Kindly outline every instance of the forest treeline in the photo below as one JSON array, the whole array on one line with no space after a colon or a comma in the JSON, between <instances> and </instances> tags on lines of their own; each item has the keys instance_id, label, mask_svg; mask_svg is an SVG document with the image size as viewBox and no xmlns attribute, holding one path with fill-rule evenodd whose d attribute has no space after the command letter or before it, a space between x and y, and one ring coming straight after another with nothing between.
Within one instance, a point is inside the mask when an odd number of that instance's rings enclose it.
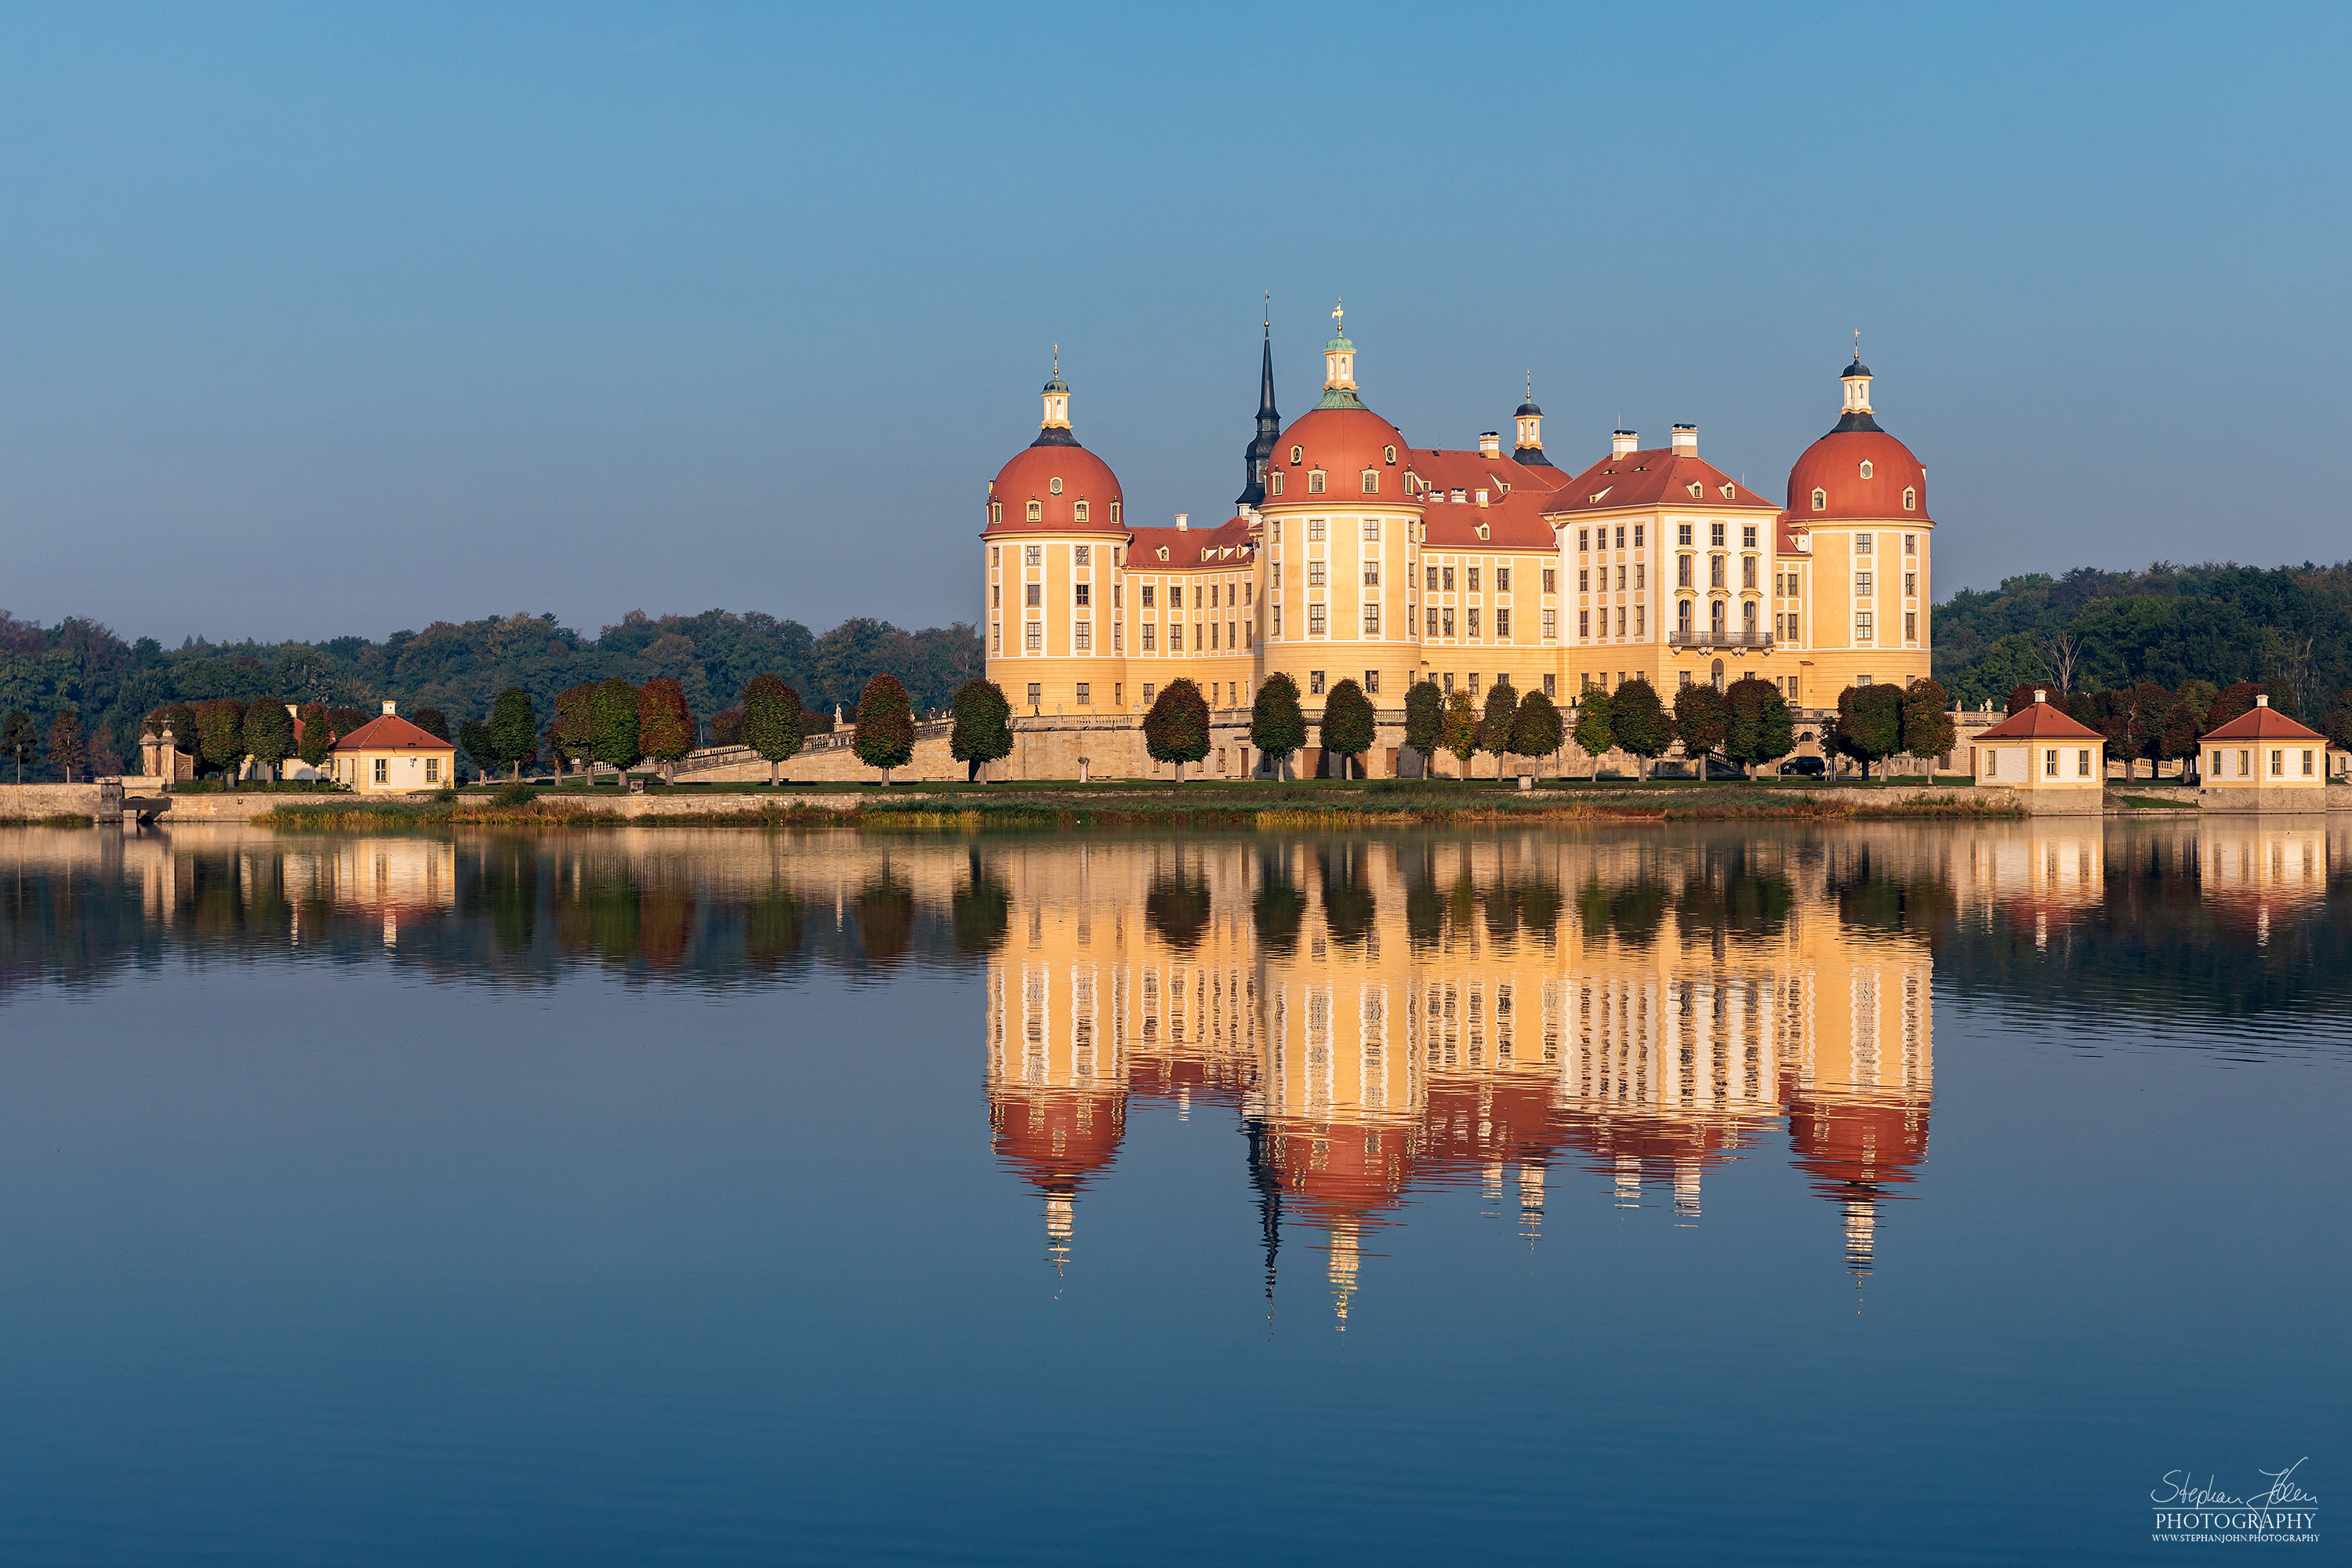
<instances>
[{"instance_id":1,"label":"forest treeline","mask_svg":"<svg viewBox=\"0 0 2352 1568\"><path fill-rule=\"evenodd\" d=\"M542 614L433 625L375 640L352 636L320 642L223 644L194 639L169 650L149 637L128 643L105 626L76 616L48 627L0 612L0 712L23 711L46 737L60 712L75 714L94 762L101 742L133 768L144 715L169 704L266 696L289 702L373 710L381 699L465 717L488 714L500 690L519 686L545 716L566 688L618 678L637 685L663 678L677 681L693 712L707 718L732 707L755 674L776 673L800 691L810 709L853 709L871 678L888 673L904 684L919 714L944 710L960 684L983 672L982 644L969 623L909 631L873 618L853 618L819 636L799 622L756 612L653 616L634 611L590 638ZM55 775L37 751L27 767L27 779Z\"/></svg>"}]
</instances>

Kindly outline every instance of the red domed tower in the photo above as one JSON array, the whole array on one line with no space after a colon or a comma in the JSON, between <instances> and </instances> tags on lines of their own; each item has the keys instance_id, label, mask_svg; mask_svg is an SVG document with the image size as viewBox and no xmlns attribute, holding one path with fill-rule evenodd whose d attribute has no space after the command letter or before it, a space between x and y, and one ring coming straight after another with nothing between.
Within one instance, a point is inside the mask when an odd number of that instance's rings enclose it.
<instances>
[{"instance_id":1,"label":"red domed tower","mask_svg":"<svg viewBox=\"0 0 2352 1568\"><path fill-rule=\"evenodd\" d=\"M1870 681L1905 684L1929 672L1932 520L1927 513L1925 468L1906 446L1876 424L1871 400L1872 372L1859 360L1858 339L1854 359L1843 373L1843 405L1838 424L1802 453L1790 475L1784 532L1784 564L1808 563L1799 643L1812 658L1805 684L1808 701L1828 704L1844 686Z\"/></svg>"},{"instance_id":2,"label":"red domed tower","mask_svg":"<svg viewBox=\"0 0 2352 1568\"><path fill-rule=\"evenodd\" d=\"M1021 713L1118 711L1122 667L1112 587L1127 535L1120 483L1108 465L1078 443L1070 426L1070 390L1059 375L1056 348L1053 375L1042 390L1044 414L1036 438L1005 464L989 488L984 542L987 673Z\"/></svg>"}]
</instances>

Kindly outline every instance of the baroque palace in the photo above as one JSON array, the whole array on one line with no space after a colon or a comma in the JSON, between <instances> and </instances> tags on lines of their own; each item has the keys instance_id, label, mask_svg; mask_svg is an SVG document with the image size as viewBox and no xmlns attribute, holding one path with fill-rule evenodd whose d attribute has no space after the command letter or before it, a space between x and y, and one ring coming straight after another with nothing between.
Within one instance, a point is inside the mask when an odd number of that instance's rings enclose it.
<instances>
[{"instance_id":1,"label":"baroque palace","mask_svg":"<svg viewBox=\"0 0 2352 1568\"><path fill-rule=\"evenodd\" d=\"M1517 407L1511 451L1490 431L1472 449L1419 448L1364 402L1344 321L1324 349L1326 377L1317 405L1285 427L1276 410L1269 327L1262 356L1260 406L1234 516L1214 527L1133 525L1115 470L1075 436L1070 391L1057 370L1044 388L1040 433L990 483L982 537L987 668L1023 720L1010 771L1016 776L1069 776L1084 755L1097 773L1149 774L1139 721L1160 689L1181 676L1208 694L1215 725L1211 771L1248 772L1247 711L1258 682L1276 670L1292 677L1312 724L1332 686L1354 678L1381 711L1381 742L1365 761L1375 776L1398 772L1405 690L1422 678L1479 700L1496 679L1561 700L1642 676L1661 690L1755 675L1776 681L1799 710L1827 710L1848 684L1909 681L1929 672L1930 521L1923 465L1874 418L1870 372L1857 355L1843 372L1840 418L1796 460L1782 505L1748 489L1699 456L1696 427L1676 425L1665 447L1643 447L1633 431L1614 431L1608 452L1572 474L1548 457L1533 395Z\"/></svg>"}]
</instances>

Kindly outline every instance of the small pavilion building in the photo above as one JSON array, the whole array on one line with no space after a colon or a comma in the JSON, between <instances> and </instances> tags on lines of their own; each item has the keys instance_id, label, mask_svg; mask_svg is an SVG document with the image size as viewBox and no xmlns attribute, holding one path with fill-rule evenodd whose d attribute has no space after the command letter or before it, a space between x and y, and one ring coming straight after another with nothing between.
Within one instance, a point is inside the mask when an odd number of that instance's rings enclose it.
<instances>
[{"instance_id":1,"label":"small pavilion building","mask_svg":"<svg viewBox=\"0 0 2352 1568\"><path fill-rule=\"evenodd\" d=\"M2046 690L2037 689L2032 705L1978 732L1969 747L1972 777L1978 785L2016 789L2028 810L2036 813L2099 813L2104 810L2105 737L2049 703Z\"/></svg>"},{"instance_id":2,"label":"small pavilion building","mask_svg":"<svg viewBox=\"0 0 2352 1568\"><path fill-rule=\"evenodd\" d=\"M2206 735L2200 742L2200 805L2207 811L2259 812L2325 811L2328 743L2325 736L2270 707L2267 695L2257 695L2254 707Z\"/></svg>"},{"instance_id":3,"label":"small pavilion building","mask_svg":"<svg viewBox=\"0 0 2352 1568\"><path fill-rule=\"evenodd\" d=\"M455 746L396 714L394 701L384 700L382 714L335 742L330 761L333 780L360 794L383 794L440 789L457 784Z\"/></svg>"}]
</instances>

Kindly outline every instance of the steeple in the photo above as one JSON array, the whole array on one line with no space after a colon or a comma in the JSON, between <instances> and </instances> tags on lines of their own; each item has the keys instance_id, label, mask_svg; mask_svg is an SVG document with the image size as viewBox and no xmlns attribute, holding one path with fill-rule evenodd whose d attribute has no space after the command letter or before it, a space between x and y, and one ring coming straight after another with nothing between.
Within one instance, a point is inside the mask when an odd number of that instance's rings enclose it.
<instances>
[{"instance_id":1,"label":"steeple","mask_svg":"<svg viewBox=\"0 0 2352 1568\"><path fill-rule=\"evenodd\" d=\"M1874 431L1880 429L1873 416L1870 396L1871 372L1861 361L1859 355L1859 331L1854 333L1853 360L1842 374L1843 395L1842 416L1832 432Z\"/></svg>"},{"instance_id":2,"label":"steeple","mask_svg":"<svg viewBox=\"0 0 2352 1568\"><path fill-rule=\"evenodd\" d=\"M1237 509L1255 508L1265 501L1267 469L1276 447L1281 426L1276 401L1270 338L1270 296L1269 310L1264 323L1260 405L1256 417L1256 432L1245 450L1245 484L1235 503Z\"/></svg>"},{"instance_id":3,"label":"steeple","mask_svg":"<svg viewBox=\"0 0 2352 1568\"><path fill-rule=\"evenodd\" d=\"M1324 392L1316 407L1319 409L1361 409L1365 407L1357 392L1353 366L1355 346L1344 334L1344 311L1342 304L1334 309L1335 336L1326 343L1327 376Z\"/></svg>"},{"instance_id":4,"label":"steeple","mask_svg":"<svg viewBox=\"0 0 2352 1568\"><path fill-rule=\"evenodd\" d=\"M1056 445L1077 446L1069 418L1070 390L1058 373L1058 343L1054 348L1052 376L1042 389L1043 413L1040 432L1033 446Z\"/></svg>"},{"instance_id":5,"label":"steeple","mask_svg":"<svg viewBox=\"0 0 2352 1568\"><path fill-rule=\"evenodd\" d=\"M1516 413L1517 434L1514 459L1528 466L1553 466L1543 453L1540 434L1541 410L1532 398L1532 375L1530 370L1528 374L1526 398Z\"/></svg>"}]
</instances>

